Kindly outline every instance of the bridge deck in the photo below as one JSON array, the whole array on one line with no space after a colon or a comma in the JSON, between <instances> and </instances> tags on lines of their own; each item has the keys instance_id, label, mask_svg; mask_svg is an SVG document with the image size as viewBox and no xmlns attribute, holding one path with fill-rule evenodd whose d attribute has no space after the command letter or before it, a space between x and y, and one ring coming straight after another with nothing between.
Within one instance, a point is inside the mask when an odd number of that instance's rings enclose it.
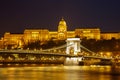
<instances>
[{"instance_id":1,"label":"bridge deck","mask_svg":"<svg viewBox=\"0 0 120 80\"><path fill-rule=\"evenodd\" d=\"M103 57L97 56L89 56L79 55L75 55L62 53L56 53L50 52L52 53L48 52L44 52L39 50L0 50L0 54L8 53L11 54L29 54L42 55L51 55L58 56L71 57L80 57L89 58L102 59L114 59L112 58Z\"/></svg>"}]
</instances>

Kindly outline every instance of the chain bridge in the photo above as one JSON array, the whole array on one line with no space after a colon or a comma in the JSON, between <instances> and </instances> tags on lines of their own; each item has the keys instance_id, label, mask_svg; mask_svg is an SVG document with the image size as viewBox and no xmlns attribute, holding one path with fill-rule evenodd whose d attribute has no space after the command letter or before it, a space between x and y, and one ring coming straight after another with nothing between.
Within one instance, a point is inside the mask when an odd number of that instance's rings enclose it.
<instances>
[{"instance_id":1,"label":"chain bridge","mask_svg":"<svg viewBox=\"0 0 120 80\"><path fill-rule=\"evenodd\" d=\"M4 49L0 50L0 64L28 64L68 64L69 65L73 64L77 65L81 62L84 61L82 60L89 62L89 63L87 64L91 64L91 63L92 62L101 61L101 60L105 60L109 61L113 59L114 58L108 57L103 57L96 53L88 49L87 48L80 44L80 38L69 38L66 40L67 44L61 46L48 49L42 50L24 50L20 49L16 50L6 50ZM92 61L90 62L89 61Z\"/></svg>"}]
</instances>

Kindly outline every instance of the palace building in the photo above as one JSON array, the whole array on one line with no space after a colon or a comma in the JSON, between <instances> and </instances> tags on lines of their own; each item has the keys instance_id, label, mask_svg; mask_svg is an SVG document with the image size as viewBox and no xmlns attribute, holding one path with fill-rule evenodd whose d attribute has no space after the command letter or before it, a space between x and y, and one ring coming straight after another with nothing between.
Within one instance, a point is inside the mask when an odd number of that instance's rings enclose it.
<instances>
[{"instance_id":1,"label":"palace building","mask_svg":"<svg viewBox=\"0 0 120 80\"><path fill-rule=\"evenodd\" d=\"M47 29L26 29L25 28L24 33L20 34L14 34L9 32L5 32L5 33L3 37L2 39L1 37L0 44L0 48L1 46L5 48L6 46L11 45L12 45L14 49L14 47L18 47L20 48L24 45L29 43L30 42L40 41L43 42L51 40L49 39L58 40L66 40L68 38L80 37L82 39L86 38L87 39L94 39L98 40L103 39L108 39L106 40L114 38L116 39L120 39L120 33L118 32L111 33L109 32L101 32L99 28L82 28L76 29L73 31L67 31L67 27L68 27L65 20L62 18L59 23L58 26L58 31L50 31Z\"/></svg>"}]
</instances>

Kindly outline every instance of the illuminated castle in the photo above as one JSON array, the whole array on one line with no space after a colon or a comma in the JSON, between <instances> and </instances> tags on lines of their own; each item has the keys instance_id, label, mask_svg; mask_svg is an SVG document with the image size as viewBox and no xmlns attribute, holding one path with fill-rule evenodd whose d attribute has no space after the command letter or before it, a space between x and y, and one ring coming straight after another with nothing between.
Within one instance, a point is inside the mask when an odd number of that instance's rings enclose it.
<instances>
[{"instance_id":1,"label":"illuminated castle","mask_svg":"<svg viewBox=\"0 0 120 80\"><path fill-rule=\"evenodd\" d=\"M58 31L50 31L47 29L25 29L23 34L11 34L10 32L6 32L4 35L4 37L0 40L0 44L4 47L10 45L14 45L14 47L20 47L25 44L28 44L28 42L32 42L36 41L40 40L39 41L43 42L47 41L51 39L58 40L66 40L67 38L80 37L82 40L83 38L90 39L94 39L98 40L103 39L110 39L114 38L116 39L120 39L120 33L116 32L118 33L101 33L99 28L82 28L76 29L73 31L67 31L67 26L66 21L62 18L59 23L58 26Z\"/></svg>"}]
</instances>

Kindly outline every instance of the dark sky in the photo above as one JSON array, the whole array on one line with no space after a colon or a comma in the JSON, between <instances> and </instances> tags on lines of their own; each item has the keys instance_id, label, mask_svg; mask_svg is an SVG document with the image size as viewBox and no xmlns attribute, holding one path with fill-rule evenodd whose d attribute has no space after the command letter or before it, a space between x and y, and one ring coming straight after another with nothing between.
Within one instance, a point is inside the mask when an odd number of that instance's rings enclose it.
<instances>
[{"instance_id":1,"label":"dark sky","mask_svg":"<svg viewBox=\"0 0 120 80\"><path fill-rule=\"evenodd\" d=\"M46 28L50 30L50 31L55 30L57 30L57 27L59 22L62 16L66 21L68 26L68 30L74 30L75 28L90 27L99 27L102 31L103 32L120 32L120 0L1 0L0 3L0 33L2 36L4 32L8 31L12 33L23 33L24 29L29 28Z\"/></svg>"}]
</instances>

